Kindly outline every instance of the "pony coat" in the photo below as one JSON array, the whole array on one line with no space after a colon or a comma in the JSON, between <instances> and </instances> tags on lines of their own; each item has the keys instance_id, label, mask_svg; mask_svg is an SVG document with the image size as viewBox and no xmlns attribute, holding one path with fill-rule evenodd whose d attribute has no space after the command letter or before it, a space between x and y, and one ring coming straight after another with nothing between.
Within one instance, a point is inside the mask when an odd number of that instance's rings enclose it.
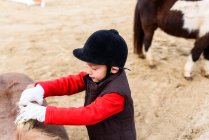
<instances>
[{"instance_id":1,"label":"pony coat","mask_svg":"<svg viewBox=\"0 0 209 140\"><path fill-rule=\"evenodd\" d=\"M203 54L205 62L204 70L205 72L205 76L209 77L209 19L208 21L209 13L209 1L207 0L163 0L138 0L135 10L134 27L134 52L139 55L144 55L148 61L150 66L154 66L152 58L151 50L151 46L153 37L155 30L159 27L165 32L171 35L185 38L196 39L194 46L192 50L184 67L184 77L187 79L191 79L191 74L194 62L195 62L199 59L201 54Z\"/></svg>"},{"instance_id":2,"label":"pony coat","mask_svg":"<svg viewBox=\"0 0 209 140\"><path fill-rule=\"evenodd\" d=\"M209 12L209 1L207 0L203 0L201 1L178 1L174 4L170 10L171 11L181 11L183 14L183 22L184 20L183 28L187 30L191 33L192 31L199 30L198 35L196 36L200 37L203 36L207 33L209 32Z\"/></svg>"},{"instance_id":3,"label":"pony coat","mask_svg":"<svg viewBox=\"0 0 209 140\"><path fill-rule=\"evenodd\" d=\"M34 122L34 128L27 131L26 131L22 129L16 129L16 127L14 123L15 117L16 117L18 108L17 108L16 104L19 100L20 96L22 92L26 87L28 85L34 82L27 76L23 74L17 73L8 73L0 75L0 109L1 107L0 114L0 133L1 139L6 140L37 140L41 139L48 140L69 140L67 133L63 126L55 125L44 125L44 123L41 123L37 121Z\"/></svg>"}]
</instances>

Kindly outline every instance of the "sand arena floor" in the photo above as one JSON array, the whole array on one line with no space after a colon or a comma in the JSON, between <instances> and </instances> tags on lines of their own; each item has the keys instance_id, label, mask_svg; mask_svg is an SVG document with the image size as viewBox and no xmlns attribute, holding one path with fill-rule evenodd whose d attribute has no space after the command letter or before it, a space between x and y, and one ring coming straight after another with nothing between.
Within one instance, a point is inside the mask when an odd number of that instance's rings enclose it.
<instances>
[{"instance_id":1,"label":"sand arena floor","mask_svg":"<svg viewBox=\"0 0 209 140\"><path fill-rule=\"evenodd\" d=\"M209 139L209 89L208 91L209 79L205 78L201 71L201 62L198 62L194 68L192 81L188 81L183 78L183 67L194 41L177 38L168 35L159 30L155 34L153 45L153 56L157 66L154 70L149 68L146 61L139 58L133 54L133 17L136 0L108 0L104 1L92 0L47 0L47 5L44 9L39 6L28 6L5 0L0 0L0 73L13 72L18 72L26 74L36 81L52 79L85 70L85 64L73 57L72 52L75 48L82 47L89 35L93 32L100 29L109 29L113 28L117 29L127 42L129 49L128 59L126 65L132 71L127 71L129 82L134 100L137 135L137 140L205 140ZM50 104L60 106L81 106L83 103L84 94L81 93L76 95L68 97L52 98L47 99ZM71 140L86 140L88 139L86 130L84 126L66 126L66 128Z\"/></svg>"}]
</instances>

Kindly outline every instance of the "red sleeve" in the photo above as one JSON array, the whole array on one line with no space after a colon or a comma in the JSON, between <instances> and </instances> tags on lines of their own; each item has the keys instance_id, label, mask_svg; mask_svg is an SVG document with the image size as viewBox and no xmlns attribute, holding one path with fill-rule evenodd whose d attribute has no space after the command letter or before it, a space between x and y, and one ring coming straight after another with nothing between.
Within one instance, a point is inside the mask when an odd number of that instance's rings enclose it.
<instances>
[{"instance_id":1,"label":"red sleeve","mask_svg":"<svg viewBox=\"0 0 209 140\"><path fill-rule=\"evenodd\" d=\"M46 124L53 124L72 125L92 125L97 123L111 116L120 112L124 109L124 97L121 95L117 93L112 93L108 94L103 95L105 96L99 97L93 102L87 106L83 107L75 108L74 107L68 108L59 108L48 106L46 110L45 123Z\"/></svg>"},{"instance_id":2,"label":"red sleeve","mask_svg":"<svg viewBox=\"0 0 209 140\"><path fill-rule=\"evenodd\" d=\"M44 97L52 96L56 96L69 95L83 91L85 88L85 87L84 83L83 78L86 74L85 72L80 72L79 74L75 75L70 75L66 77L63 77L59 79L35 83L35 85L39 84L43 87L44 91Z\"/></svg>"}]
</instances>

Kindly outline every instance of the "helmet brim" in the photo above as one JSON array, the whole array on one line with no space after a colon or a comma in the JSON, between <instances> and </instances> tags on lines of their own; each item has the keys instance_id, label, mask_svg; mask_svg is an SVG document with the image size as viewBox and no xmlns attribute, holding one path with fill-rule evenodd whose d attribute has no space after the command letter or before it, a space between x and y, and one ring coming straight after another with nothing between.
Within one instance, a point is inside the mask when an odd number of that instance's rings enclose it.
<instances>
[{"instance_id":1,"label":"helmet brim","mask_svg":"<svg viewBox=\"0 0 209 140\"><path fill-rule=\"evenodd\" d=\"M91 58L87 56L85 55L87 54L84 54L83 48L77 48L79 49L74 49L73 51L73 55L80 60L88 63L93 63L97 64L96 61L93 61L92 58Z\"/></svg>"}]
</instances>

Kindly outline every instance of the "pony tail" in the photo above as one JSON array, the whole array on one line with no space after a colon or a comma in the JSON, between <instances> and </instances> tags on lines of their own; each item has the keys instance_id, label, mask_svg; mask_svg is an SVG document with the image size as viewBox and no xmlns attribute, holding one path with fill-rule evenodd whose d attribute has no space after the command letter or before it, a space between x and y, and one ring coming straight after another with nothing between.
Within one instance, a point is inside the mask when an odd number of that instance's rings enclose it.
<instances>
[{"instance_id":1,"label":"pony tail","mask_svg":"<svg viewBox=\"0 0 209 140\"><path fill-rule=\"evenodd\" d=\"M140 8L139 1L138 1L135 8L134 23L134 53L139 54L137 55L141 55L142 53L143 42L144 36L144 32L141 25L140 12Z\"/></svg>"}]
</instances>

